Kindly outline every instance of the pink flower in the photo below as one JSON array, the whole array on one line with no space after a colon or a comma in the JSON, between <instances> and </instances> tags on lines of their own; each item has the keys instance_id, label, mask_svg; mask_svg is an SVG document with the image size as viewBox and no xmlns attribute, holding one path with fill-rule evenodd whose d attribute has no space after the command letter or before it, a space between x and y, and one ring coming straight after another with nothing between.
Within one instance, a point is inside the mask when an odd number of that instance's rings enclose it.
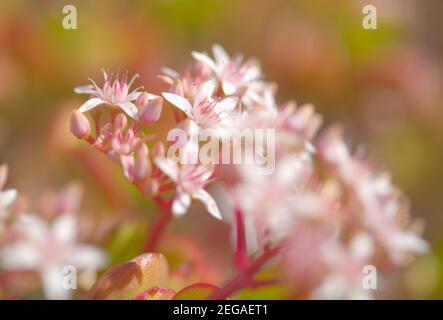
<instances>
[{"instance_id":1,"label":"pink flower","mask_svg":"<svg viewBox=\"0 0 443 320\"><path fill-rule=\"evenodd\" d=\"M322 158L344 184L356 209L351 210L350 214L358 221L373 235L377 242L395 264L402 264L410 254L424 254L428 249L428 244L415 233L404 227L408 217L407 206L403 203L403 199L398 189L392 185L388 174L375 172L370 164L365 161L359 153L352 155L342 139L340 130L333 128L324 135L319 144L319 153Z\"/></svg>"},{"instance_id":2,"label":"pink flower","mask_svg":"<svg viewBox=\"0 0 443 320\"><path fill-rule=\"evenodd\" d=\"M238 102L238 98L234 97L228 97L221 99L214 96L217 84L214 80L210 80L202 84L192 102L184 97L174 93L164 92L162 94L165 99L185 113L189 119L193 121L201 127L206 128L211 128L220 124L227 119L230 112L234 110Z\"/></svg>"},{"instance_id":3,"label":"pink flower","mask_svg":"<svg viewBox=\"0 0 443 320\"><path fill-rule=\"evenodd\" d=\"M196 52L192 52L193 57L198 61L207 65L214 73L220 82L224 93L227 95L238 95L242 97L242 102L258 101L262 100L259 93L263 90L264 82L260 80L262 77L262 73L258 63L253 60L243 61L243 57L240 55L231 58L220 45L213 45L213 51L214 59L211 59L207 54Z\"/></svg>"},{"instance_id":4,"label":"pink flower","mask_svg":"<svg viewBox=\"0 0 443 320\"><path fill-rule=\"evenodd\" d=\"M90 94L91 98L82 105L78 110L82 113L89 111L103 104L117 107L124 111L129 116L134 119L137 119L138 113L138 109L132 101L135 101L141 93L137 90L141 89L139 87L131 92L129 92L131 86L138 76L136 74L128 83L127 76L127 72L121 79L115 78L113 81L112 76L108 76L107 72L103 70L104 79L105 81L103 86L101 89L91 78L90 80L93 84L75 88L74 91L80 94ZM153 98L156 97L152 95Z\"/></svg>"},{"instance_id":5,"label":"pink flower","mask_svg":"<svg viewBox=\"0 0 443 320\"><path fill-rule=\"evenodd\" d=\"M186 213L191 203L191 199L195 199L201 201L211 215L218 219L222 218L219 210L213 198L204 188L213 172L213 169L202 165L187 165L179 166L173 159L157 157L155 159L155 163L160 170L174 182L176 183L176 194L172 206L172 211L174 215L181 216Z\"/></svg>"},{"instance_id":6,"label":"pink flower","mask_svg":"<svg viewBox=\"0 0 443 320\"><path fill-rule=\"evenodd\" d=\"M347 246L337 241L330 242L323 254L324 261L327 271L319 286L313 290L312 298L321 299L347 299L362 300L372 299L372 295L371 288L364 287L365 266L373 266L370 264L374 253L374 245L372 237L366 233L359 233L353 237ZM375 273L373 281L377 281L377 276Z\"/></svg>"},{"instance_id":7,"label":"pink flower","mask_svg":"<svg viewBox=\"0 0 443 320\"><path fill-rule=\"evenodd\" d=\"M59 217L50 225L36 216L30 215L22 215L19 221L14 224L14 230L19 237L17 240L6 245L1 249L0 254L3 267L7 270L36 271L40 274L44 293L46 298L51 299L69 299L71 292L68 288L63 288L63 280L66 275L63 271L65 266L71 265L79 270L96 270L105 266L106 262L106 257L103 251L93 246L80 244L76 241L77 231L77 222L74 215L63 215Z\"/></svg>"}]
</instances>

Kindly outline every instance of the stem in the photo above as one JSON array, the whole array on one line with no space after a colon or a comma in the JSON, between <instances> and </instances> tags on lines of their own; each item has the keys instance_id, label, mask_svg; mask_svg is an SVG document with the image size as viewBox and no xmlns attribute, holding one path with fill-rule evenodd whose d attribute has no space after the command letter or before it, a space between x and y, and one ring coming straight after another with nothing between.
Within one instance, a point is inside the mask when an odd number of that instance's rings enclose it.
<instances>
[{"instance_id":1,"label":"stem","mask_svg":"<svg viewBox=\"0 0 443 320\"><path fill-rule=\"evenodd\" d=\"M248 264L248 259L246 251L246 250L245 228L244 223L243 216L241 211L238 207L235 211L235 215L237 231L237 248L235 254L235 263L238 269L241 270L245 268Z\"/></svg>"},{"instance_id":2,"label":"stem","mask_svg":"<svg viewBox=\"0 0 443 320\"><path fill-rule=\"evenodd\" d=\"M171 209L171 201L166 201L159 197L155 197L154 199L159 207L160 209L160 215L153 225L150 231L144 246L144 252L154 252L163 234L170 222L172 218Z\"/></svg>"},{"instance_id":3,"label":"stem","mask_svg":"<svg viewBox=\"0 0 443 320\"><path fill-rule=\"evenodd\" d=\"M273 280L269 281L258 281L254 279L254 275L260 270L263 265L280 252L280 247L279 246L272 248L266 248L262 255L260 256L248 266L244 269L239 271L237 275L225 285L215 292L208 298L211 300L223 300L227 298L236 292L242 289L247 288L254 288L265 285L273 284L275 282Z\"/></svg>"}]
</instances>

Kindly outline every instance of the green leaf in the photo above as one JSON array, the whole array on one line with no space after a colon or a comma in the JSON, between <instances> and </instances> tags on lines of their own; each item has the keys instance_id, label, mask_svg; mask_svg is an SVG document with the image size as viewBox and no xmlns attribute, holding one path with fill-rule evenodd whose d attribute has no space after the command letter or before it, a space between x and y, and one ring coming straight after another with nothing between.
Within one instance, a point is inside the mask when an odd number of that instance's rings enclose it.
<instances>
[{"instance_id":1,"label":"green leaf","mask_svg":"<svg viewBox=\"0 0 443 320\"><path fill-rule=\"evenodd\" d=\"M121 226L109 243L107 249L111 256L111 264L115 264L130 260L131 258L135 256L142 251L143 243L145 238L146 232L146 227L142 224L135 222L129 222Z\"/></svg>"}]
</instances>

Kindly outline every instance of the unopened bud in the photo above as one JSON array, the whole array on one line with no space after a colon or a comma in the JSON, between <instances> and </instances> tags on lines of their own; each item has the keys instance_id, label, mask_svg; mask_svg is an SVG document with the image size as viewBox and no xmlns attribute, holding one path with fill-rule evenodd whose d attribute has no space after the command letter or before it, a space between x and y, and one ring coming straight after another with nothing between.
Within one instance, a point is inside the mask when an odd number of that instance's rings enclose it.
<instances>
[{"instance_id":1,"label":"unopened bud","mask_svg":"<svg viewBox=\"0 0 443 320\"><path fill-rule=\"evenodd\" d=\"M126 117L123 113L120 113L115 117L114 122L114 127L122 130L126 128L127 124L127 120L128 121Z\"/></svg>"},{"instance_id":2,"label":"unopened bud","mask_svg":"<svg viewBox=\"0 0 443 320\"><path fill-rule=\"evenodd\" d=\"M142 144L135 156L134 171L133 170L134 180L137 181L141 181L145 179L150 173L151 169L151 165L150 160L148 157L148 153L149 153L148 147L144 144Z\"/></svg>"},{"instance_id":3,"label":"unopened bud","mask_svg":"<svg viewBox=\"0 0 443 320\"><path fill-rule=\"evenodd\" d=\"M150 101L148 103L144 104L141 110L139 115L140 119L143 124L148 125L153 123L157 121L160 117L162 110L163 103L163 99L162 98L158 98Z\"/></svg>"},{"instance_id":4,"label":"unopened bud","mask_svg":"<svg viewBox=\"0 0 443 320\"><path fill-rule=\"evenodd\" d=\"M141 107L145 106L149 101L149 94L146 92L142 92L138 97L136 101L136 104Z\"/></svg>"},{"instance_id":5,"label":"unopened bud","mask_svg":"<svg viewBox=\"0 0 443 320\"><path fill-rule=\"evenodd\" d=\"M90 124L88 118L84 115L78 111L74 111L71 116L70 121L70 130L73 135L80 139L83 139L88 137L90 133Z\"/></svg>"}]
</instances>

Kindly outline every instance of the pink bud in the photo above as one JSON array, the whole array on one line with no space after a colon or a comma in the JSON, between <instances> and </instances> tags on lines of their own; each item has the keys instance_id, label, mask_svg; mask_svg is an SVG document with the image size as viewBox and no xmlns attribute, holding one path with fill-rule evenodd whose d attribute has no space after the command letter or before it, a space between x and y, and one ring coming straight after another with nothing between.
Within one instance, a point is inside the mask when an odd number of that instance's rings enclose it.
<instances>
[{"instance_id":1,"label":"pink bud","mask_svg":"<svg viewBox=\"0 0 443 320\"><path fill-rule=\"evenodd\" d=\"M149 159L148 156L149 151L147 146L143 143L136 154L134 166L133 171L134 180L137 181L141 181L145 179L150 173L151 169L151 164Z\"/></svg>"},{"instance_id":2,"label":"pink bud","mask_svg":"<svg viewBox=\"0 0 443 320\"><path fill-rule=\"evenodd\" d=\"M157 121L161 115L163 100L162 98L158 98L150 101L143 106L140 112L140 119L143 124L148 125L153 123Z\"/></svg>"},{"instance_id":3,"label":"pink bud","mask_svg":"<svg viewBox=\"0 0 443 320\"><path fill-rule=\"evenodd\" d=\"M126 128L127 124L127 120L126 116L122 113L120 113L115 117L114 122L114 126L116 129L120 129L122 130Z\"/></svg>"},{"instance_id":4,"label":"pink bud","mask_svg":"<svg viewBox=\"0 0 443 320\"><path fill-rule=\"evenodd\" d=\"M149 94L146 92L142 92L138 97L136 101L136 104L141 107L145 106L149 101Z\"/></svg>"},{"instance_id":5,"label":"pink bud","mask_svg":"<svg viewBox=\"0 0 443 320\"><path fill-rule=\"evenodd\" d=\"M153 157L164 157L165 155L165 148L162 142L158 141L154 146L152 150Z\"/></svg>"},{"instance_id":6,"label":"pink bud","mask_svg":"<svg viewBox=\"0 0 443 320\"><path fill-rule=\"evenodd\" d=\"M75 136L80 139L83 139L88 137L90 133L90 124L88 118L78 111L74 111L71 116L70 121L70 127L71 133Z\"/></svg>"}]
</instances>

